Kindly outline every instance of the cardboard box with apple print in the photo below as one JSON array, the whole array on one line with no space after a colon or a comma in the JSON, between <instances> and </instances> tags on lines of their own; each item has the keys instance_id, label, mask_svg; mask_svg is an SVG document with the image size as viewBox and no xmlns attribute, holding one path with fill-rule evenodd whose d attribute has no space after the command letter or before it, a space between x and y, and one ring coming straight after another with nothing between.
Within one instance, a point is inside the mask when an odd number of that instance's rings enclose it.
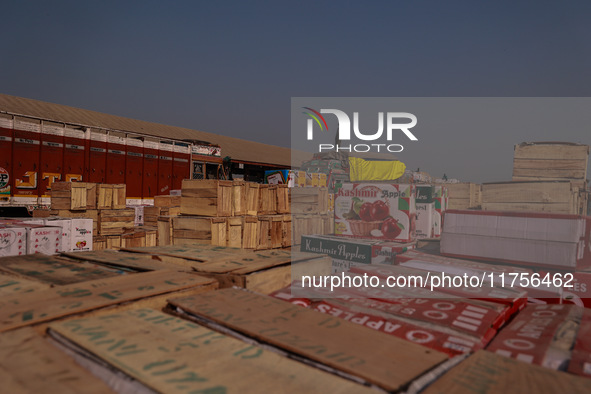
<instances>
[{"instance_id":1,"label":"cardboard box with apple print","mask_svg":"<svg viewBox=\"0 0 591 394\"><path fill-rule=\"evenodd\" d=\"M416 190L413 184L371 183L343 183L341 188L336 191L335 208L335 234L356 237L360 237L408 242L415 240L416 215Z\"/></svg>"}]
</instances>

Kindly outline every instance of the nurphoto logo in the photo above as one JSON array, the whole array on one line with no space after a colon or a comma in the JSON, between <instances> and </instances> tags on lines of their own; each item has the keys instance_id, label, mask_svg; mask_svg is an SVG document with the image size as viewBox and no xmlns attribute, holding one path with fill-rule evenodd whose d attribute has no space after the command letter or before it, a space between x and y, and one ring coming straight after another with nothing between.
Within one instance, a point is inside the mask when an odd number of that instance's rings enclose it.
<instances>
[{"instance_id":1,"label":"nurphoto logo","mask_svg":"<svg viewBox=\"0 0 591 394\"><path fill-rule=\"evenodd\" d=\"M302 112L309 117L307 120L307 140L314 140L314 132L315 124L322 131L328 131L328 125L325 118L322 114L331 114L335 116L338 122L335 144L319 144L318 152L327 151L344 151L353 152L386 151L394 153L400 152L405 148L400 144L392 144L390 143L397 134L401 131L410 141L418 141L418 138L409 130L417 125L417 117L411 113L403 112L378 112L378 127L377 131L370 133L365 133L360 130L359 123L359 112L353 112L353 135L357 140L366 141L374 141L383 140L384 128L385 130L385 141L388 143L379 143L343 144L344 141L351 141L352 138L350 117L343 111L336 109L321 109L318 111L309 107L302 107L306 111ZM407 122L398 122L402 119Z\"/></svg>"}]
</instances>

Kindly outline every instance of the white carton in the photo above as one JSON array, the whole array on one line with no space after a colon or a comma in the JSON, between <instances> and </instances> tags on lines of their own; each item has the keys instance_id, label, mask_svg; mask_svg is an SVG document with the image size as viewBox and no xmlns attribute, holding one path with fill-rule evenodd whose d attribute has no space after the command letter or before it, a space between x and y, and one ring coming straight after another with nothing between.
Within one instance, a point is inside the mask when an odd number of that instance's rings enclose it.
<instances>
[{"instance_id":1,"label":"white carton","mask_svg":"<svg viewBox=\"0 0 591 394\"><path fill-rule=\"evenodd\" d=\"M0 229L0 257L9 256L17 256L26 254L26 229L20 226L2 225Z\"/></svg>"},{"instance_id":2,"label":"white carton","mask_svg":"<svg viewBox=\"0 0 591 394\"><path fill-rule=\"evenodd\" d=\"M93 220L88 218L73 218L72 221L71 244L71 250L74 252L84 251L88 251L93 250Z\"/></svg>"},{"instance_id":3,"label":"white carton","mask_svg":"<svg viewBox=\"0 0 591 394\"><path fill-rule=\"evenodd\" d=\"M434 221L435 203L431 202L432 203L416 203L416 238L419 239L433 238L434 234Z\"/></svg>"},{"instance_id":4,"label":"white carton","mask_svg":"<svg viewBox=\"0 0 591 394\"><path fill-rule=\"evenodd\" d=\"M67 218L48 218L50 219L45 219L44 224L46 226L54 226L62 228L62 237L61 248L60 252L68 252L72 251L71 246L71 238L72 224L71 219Z\"/></svg>"},{"instance_id":5,"label":"white carton","mask_svg":"<svg viewBox=\"0 0 591 394\"><path fill-rule=\"evenodd\" d=\"M50 255L59 253L62 247L61 243L62 237L62 231L61 227L42 226L32 225L26 225L27 241L27 254L33 254L38 253Z\"/></svg>"}]
</instances>

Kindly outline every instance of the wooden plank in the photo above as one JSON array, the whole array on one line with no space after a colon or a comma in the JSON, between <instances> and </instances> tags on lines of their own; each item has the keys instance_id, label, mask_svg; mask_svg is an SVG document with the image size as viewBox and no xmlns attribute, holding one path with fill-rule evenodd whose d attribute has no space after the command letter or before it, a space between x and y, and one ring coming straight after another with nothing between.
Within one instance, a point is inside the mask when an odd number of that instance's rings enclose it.
<instances>
[{"instance_id":1,"label":"wooden plank","mask_svg":"<svg viewBox=\"0 0 591 394\"><path fill-rule=\"evenodd\" d=\"M172 244L172 217L168 216L160 216L158 218L157 229L158 233L157 238L158 242L158 246L166 246Z\"/></svg>"},{"instance_id":2,"label":"wooden plank","mask_svg":"<svg viewBox=\"0 0 591 394\"><path fill-rule=\"evenodd\" d=\"M591 385L588 379L526 363L518 361L486 351L480 350L475 353L445 374L430 385L421 393L426 394L445 393L456 394L479 393L477 394L494 393L516 394L525 392L538 393L588 393Z\"/></svg>"},{"instance_id":3,"label":"wooden plank","mask_svg":"<svg viewBox=\"0 0 591 394\"><path fill-rule=\"evenodd\" d=\"M158 196L154 196L154 206L157 207L180 207L181 201L181 197L179 196L164 195L160 195Z\"/></svg>"},{"instance_id":4,"label":"wooden plank","mask_svg":"<svg viewBox=\"0 0 591 394\"><path fill-rule=\"evenodd\" d=\"M198 180L184 179L182 185L181 194L181 214L186 215L218 217L217 216L223 217L232 215L232 181L206 180Z\"/></svg>"},{"instance_id":5,"label":"wooden plank","mask_svg":"<svg viewBox=\"0 0 591 394\"><path fill-rule=\"evenodd\" d=\"M513 176L518 177L537 176L541 178L555 178L578 179L586 179L586 169L548 169L540 170L524 169L514 168L513 172Z\"/></svg>"},{"instance_id":6,"label":"wooden plank","mask_svg":"<svg viewBox=\"0 0 591 394\"><path fill-rule=\"evenodd\" d=\"M172 309L188 318L198 318L201 323L217 329L226 329L242 338L247 337L276 347L312 361L358 377L387 390L400 390L420 375L447 359L445 355L413 343L402 340L335 317L324 315L299 306L287 304L283 301L237 289L230 288L204 294L171 300Z\"/></svg>"},{"instance_id":7,"label":"wooden plank","mask_svg":"<svg viewBox=\"0 0 591 394\"><path fill-rule=\"evenodd\" d=\"M111 209L113 204L113 184L97 184L97 209Z\"/></svg>"},{"instance_id":8,"label":"wooden plank","mask_svg":"<svg viewBox=\"0 0 591 394\"><path fill-rule=\"evenodd\" d=\"M83 391L87 393L113 393L105 383L80 366L76 362L49 343L31 328L25 328L0 335L0 380L2 384L2 392L9 393L79 393Z\"/></svg>"},{"instance_id":9,"label":"wooden plank","mask_svg":"<svg viewBox=\"0 0 591 394\"><path fill-rule=\"evenodd\" d=\"M121 246L121 236L119 235L107 235L106 237L105 235L106 241L106 249L111 250L116 250L120 248Z\"/></svg>"},{"instance_id":10,"label":"wooden plank","mask_svg":"<svg viewBox=\"0 0 591 394\"><path fill-rule=\"evenodd\" d=\"M518 145L515 145L514 158L519 159L561 159L582 160L587 161L589 154L589 146L577 144L559 143L523 143Z\"/></svg>"},{"instance_id":11,"label":"wooden plank","mask_svg":"<svg viewBox=\"0 0 591 394\"><path fill-rule=\"evenodd\" d=\"M242 246L243 219L240 217L231 217L233 218L228 218L227 223L227 246L234 248L241 248Z\"/></svg>"},{"instance_id":12,"label":"wooden plank","mask_svg":"<svg viewBox=\"0 0 591 394\"><path fill-rule=\"evenodd\" d=\"M166 246L139 248L126 248L125 251L150 255L159 258L163 261L168 261L186 265L194 262L197 263L210 261L219 259L223 257L232 258L248 254L252 255L252 251L242 249L209 245L172 245ZM170 260L165 260L164 257L170 257Z\"/></svg>"},{"instance_id":13,"label":"wooden plank","mask_svg":"<svg viewBox=\"0 0 591 394\"><path fill-rule=\"evenodd\" d=\"M113 187L113 192L112 209L122 209L126 208L126 184L114 184Z\"/></svg>"},{"instance_id":14,"label":"wooden plank","mask_svg":"<svg viewBox=\"0 0 591 394\"><path fill-rule=\"evenodd\" d=\"M572 194L570 182L566 181L564 182L515 182L493 183L486 183L482 185L482 202L486 204L491 203L569 203L572 198Z\"/></svg>"},{"instance_id":15,"label":"wooden plank","mask_svg":"<svg viewBox=\"0 0 591 394\"><path fill-rule=\"evenodd\" d=\"M80 313L129 302L136 300L168 293L215 284L212 279L185 273L161 270L152 272L140 273L78 283L73 285L62 286L29 294L3 298L0 302L0 332L8 331L21 327L33 325Z\"/></svg>"},{"instance_id":16,"label":"wooden plank","mask_svg":"<svg viewBox=\"0 0 591 394\"><path fill-rule=\"evenodd\" d=\"M571 202L566 203L482 203L482 210L495 211L504 211L527 212L544 212L551 213L574 214L575 207L573 207ZM450 205L450 209L459 209L457 208Z\"/></svg>"},{"instance_id":17,"label":"wooden plank","mask_svg":"<svg viewBox=\"0 0 591 394\"><path fill-rule=\"evenodd\" d=\"M514 176L511 181L518 181L516 182L525 181L540 181L544 182L553 181L565 181L565 178L554 178L532 177L518 177ZM585 190L587 188L587 184L586 180L577 180L569 179L573 188L576 187L581 190Z\"/></svg>"},{"instance_id":18,"label":"wooden plank","mask_svg":"<svg viewBox=\"0 0 591 394\"><path fill-rule=\"evenodd\" d=\"M370 389L244 342L203 327L152 309L140 309L118 314L113 314L52 324L49 328L49 335L61 344L79 353L84 351L155 391L165 393L197 393L290 392L363 393Z\"/></svg>"},{"instance_id":19,"label":"wooden plank","mask_svg":"<svg viewBox=\"0 0 591 394\"><path fill-rule=\"evenodd\" d=\"M71 203L70 210L87 210L87 190L86 183L78 182L73 182L71 189Z\"/></svg>"},{"instance_id":20,"label":"wooden plank","mask_svg":"<svg viewBox=\"0 0 591 394\"><path fill-rule=\"evenodd\" d=\"M246 210L245 214L249 216L255 216L258 214L259 200L260 188L261 184L250 182L246 182Z\"/></svg>"},{"instance_id":21,"label":"wooden plank","mask_svg":"<svg viewBox=\"0 0 591 394\"><path fill-rule=\"evenodd\" d=\"M138 271L149 271L170 269L170 266L158 260L143 254L125 252L121 252L110 250L105 250L101 251L94 251L71 253L63 253L62 255L76 260L87 261L111 267L129 268Z\"/></svg>"},{"instance_id":22,"label":"wooden plank","mask_svg":"<svg viewBox=\"0 0 591 394\"><path fill-rule=\"evenodd\" d=\"M246 214L246 182L241 180L234 180L232 183L232 216L242 216Z\"/></svg>"},{"instance_id":23,"label":"wooden plank","mask_svg":"<svg viewBox=\"0 0 591 394\"><path fill-rule=\"evenodd\" d=\"M521 169L544 170L548 169L563 170L586 170L586 164L584 159L571 159L567 158L559 159L525 159L515 158L513 164L513 169Z\"/></svg>"},{"instance_id":24,"label":"wooden plank","mask_svg":"<svg viewBox=\"0 0 591 394\"><path fill-rule=\"evenodd\" d=\"M0 298L6 297L19 294L25 294L35 292L42 290L49 289L50 285L46 283L43 283L31 280L0 272Z\"/></svg>"},{"instance_id":25,"label":"wooden plank","mask_svg":"<svg viewBox=\"0 0 591 394\"><path fill-rule=\"evenodd\" d=\"M120 275L121 274L107 268L78 260L71 260L66 258L39 254L32 255L26 255L0 258L0 271L17 276L51 285L64 285L99 279L104 279Z\"/></svg>"},{"instance_id":26,"label":"wooden plank","mask_svg":"<svg viewBox=\"0 0 591 394\"><path fill-rule=\"evenodd\" d=\"M87 194L86 209L97 209L97 185L98 184L94 183L85 182L87 190Z\"/></svg>"}]
</instances>

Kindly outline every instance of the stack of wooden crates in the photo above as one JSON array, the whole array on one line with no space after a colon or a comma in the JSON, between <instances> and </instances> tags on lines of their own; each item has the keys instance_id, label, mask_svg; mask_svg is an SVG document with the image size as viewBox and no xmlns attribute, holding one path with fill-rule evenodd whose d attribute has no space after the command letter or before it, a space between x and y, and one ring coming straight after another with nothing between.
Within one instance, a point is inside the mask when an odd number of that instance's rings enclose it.
<instances>
[{"instance_id":1,"label":"stack of wooden crates","mask_svg":"<svg viewBox=\"0 0 591 394\"><path fill-rule=\"evenodd\" d=\"M213 180L183 180L180 211L181 215L172 218L173 244L208 243L215 245L258 250L287 247L291 246L291 220L289 198L289 188L285 185L267 185L237 180L233 181Z\"/></svg>"},{"instance_id":2,"label":"stack of wooden crates","mask_svg":"<svg viewBox=\"0 0 591 394\"><path fill-rule=\"evenodd\" d=\"M589 152L589 146L580 144L551 142L541 143L523 143L515 146L512 182L490 183L483 184L483 195L482 210L488 210L540 212L587 215L588 195L587 171Z\"/></svg>"},{"instance_id":3,"label":"stack of wooden crates","mask_svg":"<svg viewBox=\"0 0 591 394\"><path fill-rule=\"evenodd\" d=\"M126 208L126 184L99 184L84 182L53 182L51 193L51 209L47 215L68 218L93 218L93 246L94 250L107 249L116 249L120 247L151 246L156 246L156 231L145 228L138 229L134 225L135 213L134 208Z\"/></svg>"}]
</instances>

